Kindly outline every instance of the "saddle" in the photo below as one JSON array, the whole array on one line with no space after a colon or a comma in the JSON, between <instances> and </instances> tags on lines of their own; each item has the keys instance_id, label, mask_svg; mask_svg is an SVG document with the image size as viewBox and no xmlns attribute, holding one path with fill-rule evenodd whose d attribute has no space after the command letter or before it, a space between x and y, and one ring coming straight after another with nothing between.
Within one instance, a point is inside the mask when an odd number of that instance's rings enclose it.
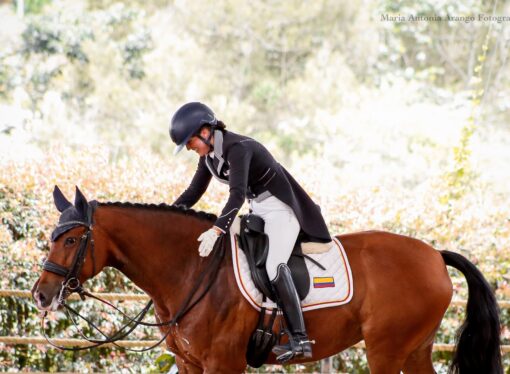
<instances>
[{"instance_id":1,"label":"saddle","mask_svg":"<svg viewBox=\"0 0 510 374\"><path fill-rule=\"evenodd\" d=\"M240 248L245 253L252 279L255 285L263 295L264 302L268 299L277 301L266 270L266 264L269 248L269 239L264 230L264 220L259 216L252 214L246 214L240 218L240 232L237 236ZM267 359L273 347L280 339L282 335L282 330L277 334L272 330L278 309L273 309L268 322L265 322L266 309L263 305L260 311L257 325L249 340L246 353L247 363L252 367L257 368L263 365ZM324 270L323 266L302 252L302 239L299 235L287 264L291 271L291 275L297 290L300 300L305 299L310 290L310 276L305 262L305 258L313 262Z\"/></svg>"},{"instance_id":2,"label":"saddle","mask_svg":"<svg viewBox=\"0 0 510 374\"><path fill-rule=\"evenodd\" d=\"M251 276L256 286L265 297L275 301L276 299L268 276L266 270L266 263L269 247L269 239L267 235L264 231L264 220L260 217L254 214L247 214L241 217L240 228L240 233L238 236L240 247L244 252L246 256L250 270ZM287 263L291 271L292 277L300 299L303 300L307 295L310 289L310 279L305 261L306 256L302 253L300 237L297 238L293 251Z\"/></svg>"}]
</instances>

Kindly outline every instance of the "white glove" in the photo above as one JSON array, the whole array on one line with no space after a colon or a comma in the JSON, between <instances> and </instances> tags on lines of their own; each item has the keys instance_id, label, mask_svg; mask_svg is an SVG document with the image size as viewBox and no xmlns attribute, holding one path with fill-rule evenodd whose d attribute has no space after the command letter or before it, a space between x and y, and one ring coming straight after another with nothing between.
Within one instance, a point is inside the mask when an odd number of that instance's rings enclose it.
<instances>
[{"instance_id":1,"label":"white glove","mask_svg":"<svg viewBox=\"0 0 510 374\"><path fill-rule=\"evenodd\" d=\"M200 244L199 248L199 252L200 256L205 257L206 257L210 254L219 235L217 231L213 228L211 228L199 236L198 241L202 243Z\"/></svg>"}]
</instances>

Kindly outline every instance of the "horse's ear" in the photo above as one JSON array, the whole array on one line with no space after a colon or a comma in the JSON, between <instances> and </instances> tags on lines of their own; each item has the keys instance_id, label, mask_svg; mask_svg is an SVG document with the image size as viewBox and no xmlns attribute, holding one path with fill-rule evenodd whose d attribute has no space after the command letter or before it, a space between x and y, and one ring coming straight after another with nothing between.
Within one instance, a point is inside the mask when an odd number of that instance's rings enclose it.
<instances>
[{"instance_id":1,"label":"horse's ear","mask_svg":"<svg viewBox=\"0 0 510 374\"><path fill-rule=\"evenodd\" d=\"M59 212L62 212L72 205L63 194L57 185L56 184L53 193L54 202L56 207Z\"/></svg>"},{"instance_id":2,"label":"horse's ear","mask_svg":"<svg viewBox=\"0 0 510 374\"><path fill-rule=\"evenodd\" d=\"M85 218L88 212L88 204L87 200L83 194L79 189L76 185L76 188L75 201L74 205L78 212Z\"/></svg>"}]
</instances>

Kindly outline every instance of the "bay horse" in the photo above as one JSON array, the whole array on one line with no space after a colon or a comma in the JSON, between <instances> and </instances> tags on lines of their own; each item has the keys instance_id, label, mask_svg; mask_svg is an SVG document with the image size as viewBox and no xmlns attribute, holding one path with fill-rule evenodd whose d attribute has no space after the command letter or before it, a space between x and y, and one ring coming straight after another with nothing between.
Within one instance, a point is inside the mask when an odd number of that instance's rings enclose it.
<instances>
[{"instance_id":1,"label":"bay horse","mask_svg":"<svg viewBox=\"0 0 510 374\"><path fill-rule=\"evenodd\" d=\"M367 359L371 373L435 373L431 357L434 337L452 297L452 285L446 266L453 266L466 276L469 292L466 319L461 328L451 370L455 373L503 373L500 346L500 326L497 303L489 285L477 268L461 255L446 251L438 251L418 239L380 231L367 231L337 236L346 251L352 270L355 291L352 300L346 305L310 311L304 314L310 338L316 341L311 362L336 354L360 341L365 340ZM197 237L211 226L215 219L213 215L172 206L123 203L96 203L94 209L77 188L74 206L59 191L54 193L56 206L62 213L56 239L52 241L47 261L57 268L69 269L76 261L84 237L92 237L94 248L83 253L84 261L76 276L81 284L107 267L117 268L153 299L157 319L162 321L172 319L188 296L200 273L210 262L213 254L208 258L199 257ZM230 251L227 246L225 254L207 293L173 326L160 328L166 336L166 345L176 356L179 373L242 373L246 367L245 353L249 337L257 324L258 313L244 298L236 285ZM39 309L56 310L62 289L64 273L46 267L31 291ZM271 354L267 363L276 364L276 357ZM228 246L230 241L226 238L223 245ZM296 359L290 364L305 362Z\"/></svg>"}]
</instances>

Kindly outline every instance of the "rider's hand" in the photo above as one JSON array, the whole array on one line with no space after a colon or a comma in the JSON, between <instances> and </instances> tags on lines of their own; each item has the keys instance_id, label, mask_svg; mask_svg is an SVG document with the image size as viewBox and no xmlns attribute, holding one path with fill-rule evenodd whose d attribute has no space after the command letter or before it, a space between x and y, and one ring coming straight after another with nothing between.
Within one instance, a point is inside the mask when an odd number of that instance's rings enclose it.
<instances>
[{"instance_id":1,"label":"rider's hand","mask_svg":"<svg viewBox=\"0 0 510 374\"><path fill-rule=\"evenodd\" d=\"M199 252L200 256L205 257L209 255L212 250L217 239L222 232L220 229L213 226L213 227L200 235L198 239L201 243L199 247Z\"/></svg>"}]
</instances>

